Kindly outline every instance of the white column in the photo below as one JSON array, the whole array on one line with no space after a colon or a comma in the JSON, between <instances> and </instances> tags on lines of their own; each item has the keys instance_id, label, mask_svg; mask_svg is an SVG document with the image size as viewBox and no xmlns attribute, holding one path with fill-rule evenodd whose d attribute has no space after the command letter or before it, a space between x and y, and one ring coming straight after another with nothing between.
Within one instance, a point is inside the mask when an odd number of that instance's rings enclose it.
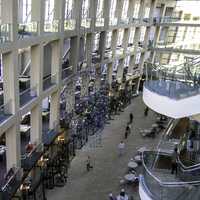
<instances>
[{"instance_id":1,"label":"white column","mask_svg":"<svg viewBox=\"0 0 200 200\"><path fill-rule=\"evenodd\" d=\"M38 34L41 35L42 35L44 31L44 27L45 13L45 1L43 0L32 0L31 5L32 6L31 13L31 20L34 21L38 22Z\"/></svg>"},{"instance_id":2,"label":"white column","mask_svg":"<svg viewBox=\"0 0 200 200\"><path fill-rule=\"evenodd\" d=\"M19 124L16 124L10 128L5 132L6 138L6 148L7 146L6 155L6 160L7 170L8 172L10 168L15 167L20 167L21 165L21 155L20 148L21 144L20 143L20 139Z\"/></svg>"}]
</instances>

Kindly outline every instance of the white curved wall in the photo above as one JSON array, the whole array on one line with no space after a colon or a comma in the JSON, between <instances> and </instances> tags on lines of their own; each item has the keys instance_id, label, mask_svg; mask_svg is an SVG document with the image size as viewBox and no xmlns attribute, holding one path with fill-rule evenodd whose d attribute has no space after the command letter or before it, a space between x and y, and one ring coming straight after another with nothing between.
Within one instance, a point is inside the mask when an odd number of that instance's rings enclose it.
<instances>
[{"instance_id":1,"label":"white curved wall","mask_svg":"<svg viewBox=\"0 0 200 200\"><path fill-rule=\"evenodd\" d=\"M163 96L153 92L144 87L143 90L143 100L146 105L150 108L158 113L165 115L169 117L177 119L177 118L188 117L194 115L200 114L200 95L193 96L179 100L170 99L169 97Z\"/></svg>"}]
</instances>

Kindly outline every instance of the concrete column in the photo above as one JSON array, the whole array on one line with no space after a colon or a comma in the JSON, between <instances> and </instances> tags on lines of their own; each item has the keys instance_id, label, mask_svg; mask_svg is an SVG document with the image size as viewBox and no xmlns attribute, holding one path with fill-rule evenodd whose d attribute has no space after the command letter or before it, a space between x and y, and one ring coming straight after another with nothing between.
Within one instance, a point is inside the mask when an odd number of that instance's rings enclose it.
<instances>
[{"instance_id":1,"label":"concrete column","mask_svg":"<svg viewBox=\"0 0 200 200\"><path fill-rule=\"evenodd\" d=\"M104 57L105 50L106 38L106 31L104 31L100 33L99 47L99 51L101 62L103 61Z\"/></svg>"},{"instance_id":2,"label":"concrete column","mask_svg":"<svg viewBox=\"0 0 200 200\"><path fill-rule=\"evenodd\" d=\"M96 16L97 6L98 0L90 0L90 6L89 10L90 8L89 12L91 20L91 30L94 31L95 29L96 20Z\"/></svg>"},{"instance_id":3,"label":"concrete column","mask_svg":"<svg viewBox=\"0 0 200 200\"><path fill-rule=\"evenodd\" d=\"M104 0L104 14L103 12L104 18L104 30L108 30L109 26L109 19L110 21L109 16L111 4L111 0Z\"/></svg>"},{"instance_id":4,"label":"concrete column","mask_svg":"<svg viewBox=\"0 0 200 200\"><path fill-rule=\"evenodd\" d=\"M121 84L123 75L124 67L124 59L120 59L122 60L119 60L119 64L117 70L117 79Z\"/></svg>"},{"instance_id":5,"label":"concrete column","mask_svg":"<svg viewBox=\"0 0 200 200\"><path fill-rule=\"evenodd\" d=\"M18 1L14 0L3 0L1 1L2 7L2 12L1 19L3 24L10 24L11 26L11 30L10 34L11 38L12 41L16 41L18 38Z\"/></svg>"},{"instance_id":6,"label":"concrete column","mask_svg":"<svg viewBox=\"0 0 200 200\"><path fill-rule=\"evenodd\" d=\"M49 128L51 129L55 128L55 126L58 122L59 124L60 114L60 92L59 90L57 91L51 95L50 110L50 117Z\"/></svg>"},{"instance_id":7,"label":"concrete column","mask_svg":"<svg viewBox=\"0 0 200 200\"><path fill-rule=\"evenodd\" d=\"M75 37L71 37L70 44L70 54L69 61L71 66L73 66L73 69L76 74L77 68L77 67L79 60L79 48L80 40L79 36L73 36Z\"/></svg>"},{"instance_id":8,"label":"concrete column","mask_svg":"<svg viewBox=\"0 0 200 200\"><path fill-rule=\"evenodd\" d=\"M115 10L116 14L116 16L118 19L118 24L120 24L121 23L122 11L124 0L117 0L116 12Z\"/></svg>"},{"instance_id":9,"label":"concrete column","mask_svg":"<svg viewBox=\"0 0 200 200\"><path fill-rule=\"evenodd\" d=\"M42 93L43 89L43 64L44 52L44 48L42 44L38 44L40 45L31 46L31 61L30 74L30 78L31 88L36 87L37 94L39 97Z\"/></svg>"},{"instance_id":10,"label":"concrete column","mask_svg":"<svg viewBox=\"0 0 200 200\"><path fill-rule=\"evenodd\" d=\"M61 79L62 63L63 47L63 43L64 43L63 39L59 39L61 40L53 41L51 44L52 50L51 67L51 71L52 75L55 75L56 83L60 85L61 83Z\"/></svg>"},{"instance_id":11,"label":"concrete column","mask_svg":"<svg viewBox=\"0 0 200 200\"><path fill-rule=\"evenodd\" d=\"M130 57L130 61L128 69L128 73L132 74L133 72L133 68L135 64L135 56L133 55L131 56Z\"/></svg>"},{"instance_id":12,"label":"concrete column","mask_svg":"<svg viewBox=\"0 0 200 200\"><path fill-rule=\"evenodd\" d=\"M145 60L145 53L142 53L140 57L139 70L140 68L140 75L144 74L143 73L143 69ZM140 82L142 76L140 76L140 79L139 77L137 88L136 93L138 93Z\"/></svg>"},{"instance_id":13,"label":"concrete column","mask_svg":"<svg viewBox=\"0 0 200 200\"><path fill-rule=\"evenodd\" d=\"M124 30L124 34L123 39L122 46L124 50L124 53L126 53L128 45L130 35L131 29L129 28L125 29Z\"/></svg>"},{"instance_id":14,"label":"concrete column","mask_svg":"<svg viewBox=\"0 0 200 200\"><path fill-rule=\"evenodd\" d=\"M32 0L31 18L32 21L34 21L38 22L38 34L41 35L42 35L44 31L45 9L45 1L43 0Z\"/></svg>"},{"instance_id":15,"label":"concrete column","mask_svg":"<svg viewBox=\"0 0 200 200\"><path fill-rule=\"evenodd\" d=\"M19 124L16 124L7 130L5 136L6 134L6 148L7 146L6 154L6 158L7 170L8 172L10 168L15 167L20 167L21 165L21 161L20 154L21 156L20 148L21 144L20 143L20 139Z\"/></svg>"},{"instance_id":16,"label":"concrete column","mask_svg":"<svg viewBox=\"0 0 200 200\"><path fill-rule=\"evenodd\" d=\"M112 63L109 63L108 65L107 74L107 79L110 86L112 82L112 78L113 68Z\"/></svg>"},{"instance_id":17,"label":"concrete column","mask_svg":"<svg viewBox=\"0 0 200 200\"><path fill-rule=\"evenodd\" d=\"M145 11L145 1L147 0L140 0L140 5L138 17L139 17L140 22L142 22L144 17Z\"/></svg>"},{"instance_id":18,"label":"concrete column","mask_svg":"<svg viewBox=\"0 0 200 200\"><path fill-rule=\"evenodd\" d=\"M133 14L136 1L134 0L129 0L129 4L127 17L129 18L133 17Z\"/></svg>"},{"instance_id":19,"label":"concrete column","mask_svg":"<svg viewBox=\"0 0 200 200\"><path fill-rule=\"evenodd\" d=\"M59 23L60 29L59 29L62 33L64 30L64 26L65 10L65 5L66 1L64 0L54 0L54 18L55 20L59 20Z\"/></svg>"},{"instance_id":20,"label":"concrete column","mask_svg":"<svg viewBox=\"0 0 200 200\"><path fill-rule=\"evenodd\" d=\"M93 43L94 34L92 33L88 33L86 36L86 57L87 65L90 66L91 66L92 60L92 53L91 55Z\"/></svg>"},{"instance_id":21,"label":"concrete column","mask_svg":"<svg viewBox=\"0 0 200 200\"><path fill-rule=\"evenodd\" d=\"M34 107L31 111L31 127L30 136L30 140L32 143L37 142L37 144L40 144L42 141L42 106L41 101L39 104Z\"/></svg>"},{"instance_id":22,"label":"concrete column","mask_svg":"<svg viewBox=\"0 0 200 200\"><path fill-rule=\"evenodd\" d=\"M81 25L81 12L82 4L83 0L75 0L74 5L74 11L76 12L74 12L76 16L75 15L76 23L76 28L77 34L79 34Z\"/></svg>"},{"instance_id":23,"label":"concrete column","mask_svg":"<svg viewBox=\"0 0 200 200\"><path fill-rule=\"evenodd\" d=\"M6 112L14 114L18 111L19 107L19 83L18 79L19 75L18 66L18 54L17 50L14 51L9 53L3 54L2 55L3 76L3 80L4 94L3 92L4 98L4 104L7 104L6 108Z\"/></svg>"},{"instance_id":24,"label":"concrete column","mask_svg":"<svg viewBox=\"0 0 200 200\"><path fill-rule=\"evenodd\" d=\"M116 29L117 30L113 30L112 35L111 45L112 51L112 56L115 57L117 43L118 35L118 30Z\"/></svg>"},{"instance_id":25,"label":"concrete column","mask_svg":"<svg viewBox=\"0 0 200 200\"><path fill-rule=\"evenodd\" d=\"M153 46L157 46L156 45L159 40L161 30L161 26L156 26L156 29L154 39ZM165 15L166 9L166 5L165 4L161 4L161 10L160 14L161 13L160 17L161 17L162 20ZM154 63L156 53L157 52L153 51L152 50L150 58L152 63Z\"/></svg>"}]
</instances>

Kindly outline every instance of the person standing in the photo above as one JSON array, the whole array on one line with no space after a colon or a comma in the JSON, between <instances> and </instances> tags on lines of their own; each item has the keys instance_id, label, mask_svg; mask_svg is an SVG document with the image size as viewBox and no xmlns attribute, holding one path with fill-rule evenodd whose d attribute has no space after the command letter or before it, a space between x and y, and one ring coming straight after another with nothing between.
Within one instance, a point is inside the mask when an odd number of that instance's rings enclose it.
<instances>
[{"instance_id":1,"label":"person standing","mask_svg":"<svg viewBox=\"0 0 200 200\"><path fill-rule=\"evenodd\" d=\"M86 161L86 168L89 173L90 169L93 169L93 166L91 164L91 159L89 155Z\"/></svg>"},{"instance_id":2,"label":"person standing","mask_svg":"<svg viewBox=\"0 0 200 200\"><path fill-rule=\"evenodd\" d=\"M125 146L125 144L122 140L118 145L119 156L122 156L124 152Z\"/></svg>"},{"instance_id":3,"label":"person standing","mask_svg":"<svg viewBox=\"0 0 200 200\"><path fill-rule=\"evenodd\" d=\"M109 195L109 200L116 200L116 199L111 192Z\"/></svg>"},{"instance_id":4,"label":"person standing","mask_svg":"<svg viewBox=\"0 0 200 200\"><path fill-rule=\"evenodd\" d=\"M129 116L130 124L132 124L133 120L133 114L131 112Z\"/></svg>"},{"instance_id":5,"label":"person standing","mask_svg":"<svg viewBox=\"0 0 200 200\"><path fill-rule=\"evenodd\" d=\"M177 165L178 159L178 153L177 148L176 146L172 155L172 163L171 170L171 174L174 174L174 170L177 176L177 174L178 168L177 170L178 166L178 163Z\"/></svg>"},{"instance_id":6,"label":"person standing","mask_svg":"<svg viewBox=\"0 0 200 200\"><path fill-rule=\"evenodd\" d=\"M145 117L148 116L149 109L147 105L144 111L144 115Z\"/></svg>"}]
</instances>

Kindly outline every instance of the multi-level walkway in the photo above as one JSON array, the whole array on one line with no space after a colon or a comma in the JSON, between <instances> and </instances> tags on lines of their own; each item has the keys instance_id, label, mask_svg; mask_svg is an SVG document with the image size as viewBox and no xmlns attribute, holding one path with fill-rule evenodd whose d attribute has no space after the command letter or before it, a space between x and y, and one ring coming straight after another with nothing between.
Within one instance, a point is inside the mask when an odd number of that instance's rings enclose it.
<instances>
[{"instance_id":1,"label":"multi-level walkway","mask_svg":"<svg viewBox=\"0 0 200 200\"><path fill-rule=\"evenodd\" d=\"M103 132L102 143L101 147L99 146L96 148L85 148L79 152L77 152L77 155L71 164L71 168L69 171L69 180L65 187L61 188L57 188L53 190L47 191L47 200L103 200L108 198L108 194L112 192L117 195L120 190L120 186L119 182L122 177L126 174L127 170L127 164L131 157L135 155L138 148L145 146L150 148L155 147L158 142L159 136L155 139L149 138L143 138L139 133L140 128L149 128L154 121L156 116L153 112L149 112L149 115L146 119L143 115L144 111L144 105L141 97L137 97L131 102L133 102L124 112L119 115L115 116L115 120L111 121L111 123L106 126ZM117 150L117 146L124 136L124 132L126 124L129 118L129 114L131 111L134 115L134 123L132 133L126 142L126 152L124 156L119 158ZM92 159L94 165L94 169L88 173L85 166L87 155L90 155ZM134 199L139 200L138 187L134 187L128 186L127 191L134 196Z\"/></svg>"}]
</instances>

